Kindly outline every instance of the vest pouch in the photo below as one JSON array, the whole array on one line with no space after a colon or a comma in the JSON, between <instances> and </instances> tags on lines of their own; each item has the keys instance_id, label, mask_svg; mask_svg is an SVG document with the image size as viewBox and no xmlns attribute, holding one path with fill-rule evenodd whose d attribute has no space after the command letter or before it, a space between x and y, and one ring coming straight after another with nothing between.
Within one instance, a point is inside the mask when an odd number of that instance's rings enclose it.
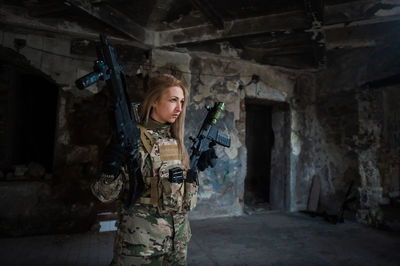
<instances>
[{"instance_id":1,"label":"vest pouch","mask_svg":"<svg viewBox=\"0 0 400 266\"><path fill-rule=\"evenodd\" d=\"M197 203L197 201L199 186L198 182L191 182L191 183L184 181L185 190L183 202L184 205L183 206L185 211L190 211L194 209Z\"/></svg>"},{"instance_id":2,"label":"vest pouch","mask_svg":"<svg viewBox=\"0 0 400 266\"><path fill-rule=\"evenodd\" d=\"M160 169L160 178L158 187L160 196L159 201L158 207L161 214L174 213L182 212L184 191L185 187L184 183L181 177L183 171L178 167L174 167L163 165Z\"/></svg>"}]
</instances>

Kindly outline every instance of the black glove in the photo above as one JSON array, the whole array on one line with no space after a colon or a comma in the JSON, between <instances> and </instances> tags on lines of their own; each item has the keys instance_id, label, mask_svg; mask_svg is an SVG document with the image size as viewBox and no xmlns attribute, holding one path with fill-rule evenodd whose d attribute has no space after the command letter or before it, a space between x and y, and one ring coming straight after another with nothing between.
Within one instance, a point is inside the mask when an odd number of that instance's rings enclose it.
<instances>
[{"instance_id":1,"label":"black glove","mask_svg":"<svg viewBox=\"0 0 400 266\"><path fill-rule=\"evenodd\" d=\"M107 146L103 155L102 162L102 170L101 168L102 173L108 175L113 175L115 179L116 178L118 177L121 171L121 166L124 164L125 160L125 153L123 147L122 147L120 142L117 137L113 134L111 140L111 141L108 146Z\"/></svg>"},{"instance_id":2,"label":"black glove","mask_svg":"<svg viewBox=\"0 0 400 266\"><path fill-rule=\"evenodd\" d=\"M198 183L198 176L197 171L193 169L189 169L187 172L186 178L186 182L189 183Z\"/></svg>"},{"instance_id":3,"label":"black glove","mask_svg":"<svg viewBox=\"0 0 400 266\"><path fill-rule=\"evenodd\" d=\"M215 145L214 143L214 145L210 145L209 149L205 151L200 155L197 165L199 171L204 171L206 168L211 167L211 168L215 166L216 164L216 159L219 157L217 157L213 146Z\"/></svg>"}]
</instances>

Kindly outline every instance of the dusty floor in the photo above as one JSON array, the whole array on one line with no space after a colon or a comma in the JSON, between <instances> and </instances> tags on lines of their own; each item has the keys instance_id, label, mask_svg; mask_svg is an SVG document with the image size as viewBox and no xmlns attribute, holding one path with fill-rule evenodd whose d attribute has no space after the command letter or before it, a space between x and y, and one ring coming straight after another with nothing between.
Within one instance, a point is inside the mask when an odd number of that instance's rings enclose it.
<instances>
[{"instance_id":1,"label":"dusty floor","mask_svg":"<svg viewBox=\"0 0 400 266\"><path fill-rule=\"evenodd\" d=\"M345 223L333 225L318 217L312 218L302 214L274 212L265 212L256 214L237 217L191 221L193 236L189 246L188 266L227 265L249 266L264 265L356 265L400 265L400 235L365 227L355 223L347 221ZM59 235L0 239L0 265L108 265L112 255L113 232L68 235Z\"/></svg>"}]
</instances>

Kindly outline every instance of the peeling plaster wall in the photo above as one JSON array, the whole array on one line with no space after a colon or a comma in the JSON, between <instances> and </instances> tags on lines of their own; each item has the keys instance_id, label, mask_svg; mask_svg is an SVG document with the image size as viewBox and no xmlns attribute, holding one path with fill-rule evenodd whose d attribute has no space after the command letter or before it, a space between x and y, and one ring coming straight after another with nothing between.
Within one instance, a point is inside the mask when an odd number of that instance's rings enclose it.
<instances>
[{"instance_id":1,"label":"peeling plaster wall","mask_svg":"<svg viewBox=\"0 0 400 266\"><path fill-rule=\"evenodd\" d=\"M192 214L193 218L240 215L243 209L244 180L246 176L247 151L245 141L245 99L256 99L272 106L272 117L276 140L272 153L271 206L275 209L297 210L304 205L304 199L299 204L297 198L303 196L296 192L296 187L302 184L304 177L297 172L304 167L298 165L303 135L296 140L294 131L301 131L302 123L298 124L297 111L291 110L293 91L300 72L277 67L262 66L251 62L201 52L181 53L162 50L152 50L150 57L141 66L142 75L162 73L170 73L185 81L190 91L190 105L187 111L186 134L186 146L190 147L189 136L196 136L200 125L206 115L205 104L211 105L216 101L223 101L226 105L226 109L219 121L218 128L233 139L230 148L217 147L218 162L217 166L200 174L202 184L197 208ZM60 230L67 231L92 224L99 209L115 209L115 207L102 205L94 199L89 190L89 184L93 181L108 135L108 121L97 117L107 117L107 96L101 88L103 84L95 85L83 91L76 90L73 81L92 70L94 58L93 51L81 54L73 53L73 39L35 35L1 32L4 46L14 49L14 38L26 39L27 44L18 51L30 61L32 66L40 70L60 86L60 95L58 101L58 116L56 132L54 178L50 183L52 192L46 200L50 202L49 209L60 209L67 223L59 226ZM141 60L126 47L118 50L121 61L127 71L135 95L144 93L136 88L144 85L134 79ZM254 74L260 78L258 82L252 81ZM76 213L84 207L85 212Z\"/></svg>"},{"instance_id":2,"label":"peeling plaster wall","mask_svg":"<svg viewBox=\"0 0 400 266\"><path fill-rule=\"evenodd\" d=\"M398 167L397 156L392 147L388 147L386 143L393 142L386 133L394 131L384 131L386 119L397 119L393 117L388 118L388 103L382 95L386 90L382 84L369 85L397 73L400 70L393 57L400 56L395 43L390 43L383 47L331 50L328 54L328 68L317 74L317 88L315 101L310 103L315 109L316 119L314 124L319 126L317 136L321 141L314 140L314 147L318 149L314 155L314 161L321 160L321 182L320 210L330 212L337 213L349 185L353 181L352 195L358 198L350 207L359 222L377 226L383 222L383 216L379 206L389 203L389 191L392 196L396 195L396 184L398 177L391 169ZM382 186L382 180L386 180L385 190ZM391 97L397 98L399 93L393 93Z\"/></svg>"},{"instance_id":3,"label":"peeling plaster wall","mask_svg":"<svg viewBox=\"0 0 400 266\"><path fill-rule=\"evenodd\" d=\"M153 73L170 73L182 78L186 83L190 92L190 103L187 110L186 129L186 146L190 147L189 136L196 136L200 126L206 114L205 105L212 105L217 101L222 101L227 105L217 125L218 129L232 138L231 148L216 147L216 152L219 159L217 165L213 168L200 173L200 180L201 184L198 205L191 215L195 218L204 218L208 217L240 215L243 209L242 203L244 188L244 180L246 176L247 151L245 140L245 98L250 98L267 101L271 104L276 104L284 102L288 102L293 92L294 82L298 73L275 67L263 66L249 62L201 52L183 53L153 50L152 57ZM273 116L275 120L274 126L277 131L283 131L284 124L290 122L277 107ZM288 151L287 145L283 150L285 140L282 138L275 146L275 161L279 156L279 152ZM285 171L273 167L273 174L281 176ZM253 75L258 75L261 80L257 83L251 82ZM283 160L278 162L279 168L287 166ZM276 192L277 197L285 197L285 192ZM285 208L284 204L274 203L277 208ZM287 180L275 182L286 184ZM283 190L283 184L279 184L279 189Z\"/></svg>"},{"instance_id":4,"label":"peeling plaster wall","mask_svg":"<svg viewBox=\"0 0 400 266\"><path fill-rule=\"evenodd\" d=\"M353 190L361 199L352 210L360 209L360 221L379 220L379 207L371 213L371 206L377 206L391 195L398 195L398 163L395 158L398 137L390 125L398 120L398 107L389 100L398 97L397 88L385 89L383 95L376 89L365 89L365 84L371 80L384 78L398 71L397 66L379 49L367 48L352 50L333 50L328 53L328 68L317 73L289 70L284 68L264 66L235 58L200 52L185 53L153 49L149 58L139 59L137 54L126 47L119 50L121 62L127 70L132 91L138 101L143 95L142 84L135 78L140 61L143 76L161 73L170 73L183 80L190 91L190 102L187 112L185 144L190 147L189 135L195 137L206 114L205 105L211 105L218 101L225 102L226 108L217 125L222 132L231 136L232 144L230 148L217 147L216 151L219 158L217 166L200 173L201 186L198 205L191 214L192 218L240 215L243 211L244 182L247 170L246 128L245 99L251 99L272 106L272 125L275 140L272 152L270 201L272 208L294 211L307 209L312 179L319 178L321 185L319 210L336 214L351 181L355 182ZM58 84L61 92L58 101L58 118L56 131L55 166L54 179L39 185L27 181L12 189L8 186L2 186L5 195L13 190L46 187L46 192L38 201L46 204L34 207L26 217L38 217L39 212L59 213L60 220L54 221L59 231L83 230L93 223L95 213L101 209L116 209L113 205L106 206L97 202L89 191L89 185L95 176L99 160L108 137L108 121L97 117L107 117L107 96L100 84L82 92L74 88L74 80L91 71L95 57L89 53L78 55L72 52L71 39L18 33L0 32L2 45L14 49L14 38L27 39L27 45L19 50L31 63ZM397 168L391 168L387 161L392 161ZM24 198L20 198L18 206L23 206ZM384 149L383 142L393 145ZM31 199L38 203L37 194ZM54 232L54 227L44 229ZM392 53L400 53L392 47ZM40 224L36 218L31 222ZM254 75L259 77L258 81L254 80Z\"/></svg>"},{"instance_id":5,"label":"peeling plaster wall","mask_svg":"<svg viewBox=\"0 0 400 266\"><path fill-rule=\"evenodd\" d=\"M74 86L74 81L80 76L92 71L94 57L84 56L78 56L71 53L71 39L58 37L1 31L1 46L11 49L26 57L31 67L40 71L56 84L60 91L58 100L55 146L54 170L47 179L31 181L29 175L20 181L2 182L1 189L3 197L2 204L0 205L1 213L7 213L1 225L0 234L17 235L38 234L87 231L94 221L96 205L99 205L89 191L89 184L93 180L97 167L99 155L106 139L106 124L96 118L100 115L106 115L105 97L100 94L96 85L85 91L78 91ZM13 43L16 38L26 40L26 45L17 50ZM14 207L12 212L7 212L11 202ZM26 225L29 220L29 226L21 226L22 221ZM26 195L20 198L15 195Z\"/></svg>"}]
</instances>

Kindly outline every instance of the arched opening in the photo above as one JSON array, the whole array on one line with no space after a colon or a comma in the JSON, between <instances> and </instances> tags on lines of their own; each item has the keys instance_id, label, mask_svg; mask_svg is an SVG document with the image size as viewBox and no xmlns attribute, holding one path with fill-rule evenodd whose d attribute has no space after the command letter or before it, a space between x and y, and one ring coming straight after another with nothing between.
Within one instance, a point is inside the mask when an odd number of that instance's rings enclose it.
<instances>
[{"instance_id":1,"label":"arched opening","mask_svg":"<svg viewBox=\"0 0 400 266\"><path fill-rule=\"evenodd\" d=\"M6 173L14 173L16 168L27 169L30 164L34 163L41 166L48 173L53 171L53 167L55 140L56 119L57 115L58 87L52 80L39 71L28 65L26 65L17 60L11 62L0 60L0 67L0 165L1 170ZM21 175L23 175L23 169Z\"/></svg>"}]
</instances>

